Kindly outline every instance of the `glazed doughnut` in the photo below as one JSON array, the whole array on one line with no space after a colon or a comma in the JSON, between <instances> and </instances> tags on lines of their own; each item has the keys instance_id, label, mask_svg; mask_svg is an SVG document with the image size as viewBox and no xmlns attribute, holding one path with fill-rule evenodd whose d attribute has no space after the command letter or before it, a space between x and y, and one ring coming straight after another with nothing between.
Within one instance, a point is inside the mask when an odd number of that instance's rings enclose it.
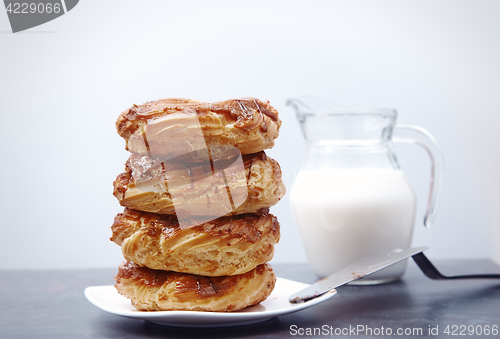
<instances>
[{"instance_id":1,"label":"glazed doughnut","mask_svg":"<svg viewBox=\"0 0 500 339\"><path fill-rule=\"evenodd\" d=\"M120 245L125 259L152 269L173 271L208 276L218 276L243 274L272 259L274 252L274 246L280 239L279 224L275 216L267 213L261 215L253 214L245 214L228 217L224 217L193 227L181 229L175 215L162 215L125 209L123 213L118 214L114 221L111 240Z\"/></svg>"},{"instance_id":2,"label":"glazed doughnut","mask_svg":"<svg viewBox=\"0 0 500 339\"><path fill-rule=\"evenodd\" d=\"M135 307L141 311L172 311L177 310L225 312L239 310L249 306L255 305L265 300L271 293L275 285L276 278L272 269L268 264L263 264L244 274L232 276L212 277L206 277L168 271L160 271L142 268L131 262L124 262L119 267L115 286L118 292L130 299Z\"/></svg>"},{"instance_id":3,"label":"glazed doughnut","mask_svg":"<svg viewBox=\"0 0 500 339\"><path fill-rule=\"evenodd\" d=\"M274 160L266 156L264 152L240 156L241 168L236 165L224 168L225 178L221 175L220 171L213 175L209 163L196 164L170 163L149 157L132 154L126 163L125 172L119 175L114 182L114 194L122 206L137 210L162 214L172 214L177 212L179 219L184 223L186 214L191 218L207 216L206 220L211 220L219 216L249 213L256 213L277 203L285 193L285 189L279 164ZM230 192L232 200L228 198Z\"/></svg>"},{"instance_id":4,"label":"glazed doughnut","mask_svg":"<svg viewBox=\"0 0 500 339\"><path fill-rule=\"evenodd\" d=\"M134 105L120 114L116 123L117 133L126 140L126 149L133 153L152 156L174 157L204 148L208 145L231 145L236 147L244 154L256 153L274 146L274 141L278 136L281 123L277 112L269 103L253 98L243 98L211 103L206 103L188 99L166 99L148 102L141 105Z\"/></svg>"}]
</instances>

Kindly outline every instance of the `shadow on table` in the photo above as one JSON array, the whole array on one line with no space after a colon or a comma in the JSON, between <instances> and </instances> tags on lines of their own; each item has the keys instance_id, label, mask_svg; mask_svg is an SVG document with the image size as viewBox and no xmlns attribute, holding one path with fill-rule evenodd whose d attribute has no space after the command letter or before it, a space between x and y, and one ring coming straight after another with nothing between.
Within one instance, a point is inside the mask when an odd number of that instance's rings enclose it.
<instances>
[{"instance_id":1,"label":"shadow on table","mask_svg":"<svg viewBox=\"0 0 500 339\"><path fill-rule=\"evenodd\" d=\"M146 321L114 317L106 317L106 319L102 318L98 325L94 330L99 333L107 332L113 334L112 337L128 338L126 337L137 338L191 338L195 337L200 338L231 338L276 337L279 332L283 330L279 318L274 318L260 323L249 325L229 327L205 328L194 328L165 326L156 324ZM103 332L103 327L107 328Z\"/></svg>"}]
</instances>

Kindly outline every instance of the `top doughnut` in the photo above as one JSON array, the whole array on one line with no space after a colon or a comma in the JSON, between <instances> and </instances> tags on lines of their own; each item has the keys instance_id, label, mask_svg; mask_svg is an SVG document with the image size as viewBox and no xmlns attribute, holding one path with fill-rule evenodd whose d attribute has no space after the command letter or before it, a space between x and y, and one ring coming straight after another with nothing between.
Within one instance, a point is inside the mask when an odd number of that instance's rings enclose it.
<instances>
[{"instance_id":1,"label":"top doughnut","mask_svg":"<svg viewBox=\"0 0 500 339\"><path fill-rule=\"evenodd\" d=\"M278 116L278 112L268 102L253 98L242 98L210 103L206 103L188 99L164 99L130 107L121 114L116 123L117 133L126 140L126 150L143 155L175 157L214 145L228 145L237 147L242 154L256 153L274 147L274 140L278 137L281 121Z\"/></svg>"}]
</instances>

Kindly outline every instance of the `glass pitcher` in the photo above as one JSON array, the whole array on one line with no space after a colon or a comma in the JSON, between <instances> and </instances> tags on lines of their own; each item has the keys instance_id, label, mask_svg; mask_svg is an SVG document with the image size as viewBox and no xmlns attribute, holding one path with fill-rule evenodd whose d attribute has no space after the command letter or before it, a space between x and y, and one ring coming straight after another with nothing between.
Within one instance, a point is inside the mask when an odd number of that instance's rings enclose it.
<instances>
[{"instance_id":1,"label":"glass pitcher","mask_svg":"<svg viewBox=\"0 0 500 339\"><path fill-rule=\"evenodd\" d=\"M344 109L315 98L288 99L287 104L295 109L305 140L305 155L302 166L291 189L290 199L295 219L312 269L319 277L325 277L372 253L400 248L410 248L416 211L416 197L413 189L398 164L393 141L415 143L424 147L430 156L432 167L431 173L430 196L423 224L428 228L433 223L441 191L443 174L443 157L440 147L432 136L419 126L396 125L397 111L390 109ZM397 280L404 274L406 263L402 262L355 282L359 284L377 284Z\"/></svg>"}]
</instances>

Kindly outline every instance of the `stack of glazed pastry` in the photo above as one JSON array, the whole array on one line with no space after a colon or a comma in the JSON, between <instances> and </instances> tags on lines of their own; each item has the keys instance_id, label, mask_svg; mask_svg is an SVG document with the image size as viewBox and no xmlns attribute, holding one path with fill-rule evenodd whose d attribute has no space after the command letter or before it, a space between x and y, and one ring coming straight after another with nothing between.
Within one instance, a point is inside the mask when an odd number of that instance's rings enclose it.
<instances>
[{"instance_id":1,"label":"stack of glazed pastry","mask_svg":"<svg viewBox=\"0 0 500 339\"><path fill-rule=\"evenodd\" d=\"M114 195L126 209L115 217L111 240L120 246L126 261L120 265L115 286L118 292L126 296L138 310L149 311L182 310L211 311L234 311L260 303L270 295L277 280L268 262L272 259L275 245L280 239L280 228L276 217L269 213L269 208L278 202L285 193L280 166L263 151L273 147L281 124L278 113L269 103L252 98L211 103L206 103L183 99L166 99L133 106L122 113L116 122L117 132L126 140L126 149L132 153L126 163L124 172L117 177L114 183Z\"/></svg>"}]
</instances>

